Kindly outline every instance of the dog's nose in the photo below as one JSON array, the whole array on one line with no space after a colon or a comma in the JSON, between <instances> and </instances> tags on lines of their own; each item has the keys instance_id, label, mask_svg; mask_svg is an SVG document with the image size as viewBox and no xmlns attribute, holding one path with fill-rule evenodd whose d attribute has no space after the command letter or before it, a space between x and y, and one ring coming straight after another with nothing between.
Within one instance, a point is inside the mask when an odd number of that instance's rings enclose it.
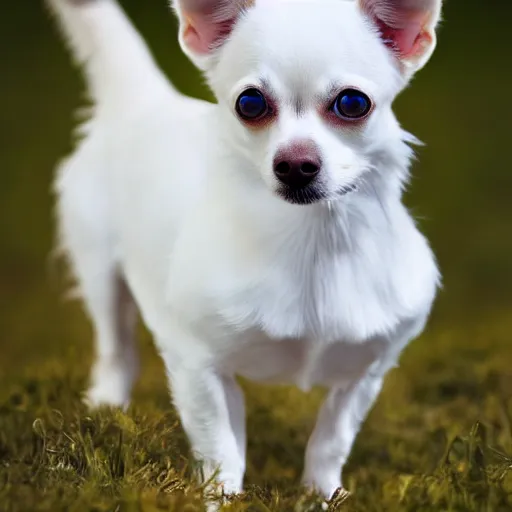
<instances>
[{"instance_id":1,"label":"dog's nose","mask_svg":"<svg viewBox=\"0 0 512 512\"><path fill-rule=\"evenodd\" d=\"M321 160L318 149L312 141L305 140L303 141L297 141L282 148L277 152L274 161L274 173L278 180L287 186L294 189L300 189L305 187L311 183L319 173L321 168Z\"/></svg>"}]
</instances>

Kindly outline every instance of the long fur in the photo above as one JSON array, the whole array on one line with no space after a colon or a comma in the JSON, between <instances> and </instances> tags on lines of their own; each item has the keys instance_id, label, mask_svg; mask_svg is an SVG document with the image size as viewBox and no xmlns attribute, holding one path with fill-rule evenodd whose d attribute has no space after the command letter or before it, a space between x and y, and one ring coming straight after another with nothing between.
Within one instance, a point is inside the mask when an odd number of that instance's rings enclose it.
<instances>
[{"instance_id":1,"label":"long fur","mask_svg":"<svg viewBox=\"0 0 512 512\"><path fill-rule=\"evenodd\" d=\"M182 96L166 81L131 23L114 0L47 0L59 20L76 60L83 65L94 107L75 152L61 164L55 182L60 243L70 259L95 331L97 358L88 395L89 404L127 405L138 368L134 335L135 304L153 335L167 370L174 401L206 479L216 473L226 492L240 492L245 468L245 434L243 397L234 377L240 375L259 381L294 383L305 390L317 384L330 388L306 451L303 482L328 497L341 485L341 472L361 424L377 396L386 373L397 364L401 351L424 328L440 280L432 251L400 199L408 178L414 137L401 128L392 112L391 104L433 50L434 32L423 40L433 43L405 67L386 45L363 3L334 0L230 2L182 0L175 4L183 28L189 27L194 38L179 38L184 50L204 72L219 103L212 104ZM274 157L299 142L303 140L321 163L313 197L300 188L293 197L296 205L283 199L273 167ZM367 119L355 122L336 118L331 107L337 93L353 87L365 92L376 106ZM274 106L260 125L248 125L236 115L235 102L244 89L258 87ZM229 2L229 23L216 23ZM438 17L441 1L424 4ZM383 13L387 4L400 5L392 0L377 2Z\"/></svg>"}]
</instances>

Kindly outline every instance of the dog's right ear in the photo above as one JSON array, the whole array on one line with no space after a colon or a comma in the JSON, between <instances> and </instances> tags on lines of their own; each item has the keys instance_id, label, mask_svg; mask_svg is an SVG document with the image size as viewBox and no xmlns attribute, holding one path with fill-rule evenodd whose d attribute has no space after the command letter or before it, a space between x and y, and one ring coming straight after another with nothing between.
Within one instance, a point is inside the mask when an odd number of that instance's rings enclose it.
<instances>
[{"instance_id":1,"label":"dog's right ear","mask_svg":"<svg viewBox=\"0 0 512 512\"><path fill-rule=\"evenodd\" d=\"M177 14L179 21L179 41L183 51L192 61L198 67L203 70L207 70L216 51L228 38L241 14L253 4L252 0L172 0L172 4Z\"/></svg>"}]
</instances>

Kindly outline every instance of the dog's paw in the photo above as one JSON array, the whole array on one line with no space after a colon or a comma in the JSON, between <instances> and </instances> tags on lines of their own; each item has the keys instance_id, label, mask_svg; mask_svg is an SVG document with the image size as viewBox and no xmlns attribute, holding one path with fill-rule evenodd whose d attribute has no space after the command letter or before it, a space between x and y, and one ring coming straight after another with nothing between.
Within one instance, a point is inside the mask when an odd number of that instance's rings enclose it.
<instances>
[{"instance_id":1,"label":"dog's paw","mask_svg":"<svg viewBox=\"0 0 512 512\"><path fill-rule=\"evenodd\" d=\"M96 408L104 406L127 408L130 401L132 385L135 379L136 372L133 370L132 366L121 361L101 360L96 363L92 373L92 383L86 394L84 401L89 408Z\"/></svg>"},{"instance_id":2,"label":"dog's paw","mask_svg":"<svg viewBox=\"0 0 512 512\"><path fill-rule=\"evenodd\" d=\"M126 409L130 403L131 386L127 378L115 372L108 373L100 372L94 372L96 373L91 386L87 392L84 401L87 406L92 409L106 406Z\"/></svg>"},{"instance_id":3,"label":"dog's paw","mask_svg":"<svg viewBox=\"0 0 512 512\"><path fill-rule=\"evenodd\" d=\"M206 499L205 504L206 512L220 512L224 506L227 502L225 498L213 500L210 498L211 499Z\"/></svg>"},{"instance_id":4,"label":"dog's paw","mask_svg":"<svg viewBox=\"0 0 512 512\"><path fill-rule=\"evenodd\" d=\"M294 510L296 512L320 512L327 511L332 512L340 510L341 505L347 500L350 495L350 493L342 487L336 487L334 491L324 492L320 491L317 486L312 486L310 485L305 488L307 492L297 503Z\"/></svg>"},{"instance_id":5,"label":"dog's paw","mask_svg":"<svg viewBox=\"0 0 512 512\"><path fill-rule=\"evenodd\" d=\"M294 512L323 512L329 510L329 503L319 494L313 491L309 491L301 496L297 501L294 507Z\"/></svg>"},{"instance_id":6,"label":"dog's paw","mask_svg":"<svg viewBox=\"0 0 512 512\"><path fill-rule=\"evenodd\" d=\"M231 494L229 495L225 494L223 490L219 489L218 491L214 493L210 492L205 495L205 505L207 512L218 512L222 511L225 505L229 505L236 494Z\"/></svg>"},{"instance_id":7,"label":"dog's paw","mask_svg":"<svg viewBox=\"0 0 512 512\"><path fill-rule=\"evenodd\" d=\"M218 512L222 511L224 506L230 504L234 498L240 495L241 491L240 486L226 482L219 483L218 481L212 481L206 485L204 497L205 497L205 504L207 512Z\"/></svg>"},{"instance_id":8,"label":"dog's paw","mask_svg":"<svg viewBox=\"0 0 512 512\"><path fill-rule=\"evenodd\" d=\"M129 396L121 390L101 384L97 384L90 387L86 393L83 401L88 408L93 409L104 407L113 407L125 409L128 407L130 400Z\"/></svg>"}]
</instances>

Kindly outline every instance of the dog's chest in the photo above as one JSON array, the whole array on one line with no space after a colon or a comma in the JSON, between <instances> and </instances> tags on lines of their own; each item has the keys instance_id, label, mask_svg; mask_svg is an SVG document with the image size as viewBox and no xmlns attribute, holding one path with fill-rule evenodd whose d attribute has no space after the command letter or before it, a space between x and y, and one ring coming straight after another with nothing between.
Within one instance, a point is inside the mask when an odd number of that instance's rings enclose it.
<instances>
[{"instance_id":1,"label":"dog's chest","mask_svg":"<svg viewBox=\"0 0 512 512\"><path fill-rule=\"evenodd\" d=\"M360 269L361 263L347 258L339 258L326 254L325 258L315 257L305 264L297 258L282 266L276 262L266 267L259 280L250 278L250 274L241 275L239 292L234 285L232 294L226 293L222 300L217 300L217 312L225 329L219 357L226 369L254 380L292 382L306 389L315 384L329 385L352 381L383 356L389 344L387 334L394 329L399 321L399 309L393 300L387 302L382 300L382 275L373 281L370 269Z\"/></svg>"},{"instance_id":2,"label":"dog's chest","mask_svg":"<svg viewBox=\"0 0 512 512\"><path fill-rule=\"evenodd\" d=\"M190 250L191 244L182 245L183 252L177 252L173 260L171 299L172 306L180 315L180 322L188 324L216 363L230 371L258 380L280 380L294 382L305 387L317 383L328 383L357 374L382 357L403 322L425 315L430 307L437 275L430 251L411 223L406 223L398 232L405 234L406 243L383 232L361 230L352 247L346 246L336 232L331 235L327 228L303 229L300 237L286 239L275 236L261 242L257 238L238 232L223 236L219 230L201 230L202 238L194 238L194 251Z\"/></svg>"},{"instance_id":3,"label":"dog's chest","mask_svg":"<svg viewBox=\"0 0 512 512\"><path fill-rule=\"evenodd\" d=\"M357 343L392 329L398 322L402 310L393 278L386 266L377 266L364 257L356 257L350 254L336 255L325 252L308 258L297 255L286 262L270 261L258 268L231 275L232 281L224 283L223 293L214 294L217 313L227 325L236 326L239 331L260 331L271 339L315 339L327 344L342 340Z\"/></svg>"}]
</instances>

